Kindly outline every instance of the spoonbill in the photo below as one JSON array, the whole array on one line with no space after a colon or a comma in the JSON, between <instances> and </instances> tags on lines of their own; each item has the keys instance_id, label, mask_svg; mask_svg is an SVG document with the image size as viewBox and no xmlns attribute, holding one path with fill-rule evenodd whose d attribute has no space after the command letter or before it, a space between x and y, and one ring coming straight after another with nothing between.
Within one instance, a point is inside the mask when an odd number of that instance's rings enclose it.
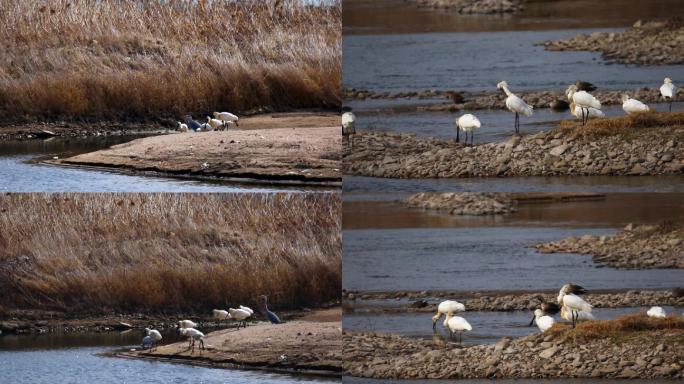
<instances>
[{"instance_id":1,"label":"spoonbill","mask_svg":"<svg viewBox=\"0 0 684 384\"><path fill-rule=\"evenodd\" d=\"M593 308L591 305L578 296L587 292L586 289L578 285L570 284L565 284L559 292L557 300L561 307L561 317L564 319L572 322L574 329L578 321L589 320L593 319L591 312Z\"/></svg>"},{"instance_id":2,"label":"spoonbill","mask_svg":"<svg viewBox=\"0 0 684 384\"><path fill-rule=\"evenodd\" d=\"M207 124L208 124L213 128L211 129L217 130L221 127L223 126L223 121L218 119L213 119L209 116L207 116Z\"/></svg>"},{"instance_id":3,"label":"spoonbill","mask_svg":"<svg viewBox=\"0 0 684 384\"><path fill-rule=\"evenodd\" d=\"M263 309L268 320L273 324L280 324L282 323L278 316L274 313L269 310L268 307L268 299L266 295L261 295Z\"/></svg>"},{"instance_id":4,"label":"spoonbill","mask_svg":"<svg viewBox=\"0 0 684 384\"><path fill-rule=\"evenodd\" d=\"M471 114L465 114L456 119L457 136L456 141L460 142L459 133L460 130L464 131L465 135L465 143L467 146L468 140L468 132L472 133L471 134L471 145L474 145L474 131L479 128L480 128L481 124L478 118Z\"/></svg>"},{"instance_id":5,"label":"spoonbill","mask_svg":"<svg viewBox=\"0 0 684 384\"><path fill-rule=\"evenodd\" d=\"M228 311L216 309L215 308L212 312L213 318L215 320L219 322L219 323L223 320L224 320L228 319L230 315Z\"/></svg>"},{"instance_id":6,"label":"spoonbill","mask_svg":"<svg viewBox=\"0 0 684 384\"><path fill-rule=\"evenodd\" d=\"M253 315L254 311L250 308L242 305L240 305L239 308L246 311L250 313L250 315Z\"/></svg>"},{"instance_id":7,"label":"spoonbill","mask_svg":"<svg viewBox=\"0 0 684 384\"><path fill-rule=\"evenodd\" d=\"M232 308L229 308L229 318L238 321L238 325L237 329L239 329L241 323L245 329L247 325L246 323L246 319L250 317L251 313L245 310L240 308L236 309Z\"/></svg>"},{"instance_id":8,"label":"spoonbill","mask_svg":"<svg viewBox=\"0 0 684 384\"><path fill-rule=\"evenodd\" d=\"M440 303L437 308L437 313L432 317L433 331L436 327L436 324L442 315L446 315L449 313L463 312L466 310L464 304L461 303L454 300L445 300Z\"/></svg>"},{"instance_id":9,"label":"spoonbill","mask_svg":"<svg viewBox=\"0 0 684 384\"><path fill-rule=\"evenodd\" d=\"M532 326L535 322L541 332L544 332L552 327L555 321L552 317L545 313L542 309L539 308L534 311L534 316L532 320L528 326Z\"/></svg>"},{"instance_id":10,"label":"spoonbill","mask_svg":"<svg viewBox=\"0 0 684 384\"><path fill-rule=\"evenodd\" d=\"M177 127L179 132L188 132L188 125L180 122L181 121L177 121Z\"/></svg>"},{"instance_id":11,"label":"spoonbill","mask_svg":"<svg viewBox=\"0 0 684 384\"><path fill-rule=\"evenodd\" d=\"M622 97L623 104L622 106L624 111L628 114L643 112L649 111L649 107L640 101L632 98L628 94L623 94Z\"/></svg>"},{"instance_id":12,"label":"spoonbill","mask_svg":"<svg viewBox=\"0 0 684 384\"><path fill-rule=\"evenodd\" d=\"M519 134L519 115L530 116L533 114L533 107L524 102L524 100L511 92L508 88L508 85L506 81L502 81L497 84L497 88L502 90L507 96L505 103L506 103L506 106L510 111L515 113L515 130L516 134Z\"/></svg>"},{"instance_id":13,"label":"spoonbill","mask_svg":"<svg viewBox=\"0 0 684 384\"><path fill-rule=\"evenodd\" d=\"M593 108L586 108L586 119L593 118L600 118L605 117L605 113L599 109ZM573 101L570 105L570 112L575 118L580 119L584 117L583 114L585 110L576 105Z\"/></svg>"},{"instance_id":14,"label":"spoonbill","mask_svg":"<svg viewBox=\"0 0 684 384\"><path fill-rule=\"evenodd\" d=\"M342 133L343 137L347 140L353 149L353 135L355 135L355 116L353 112L346 112L342 114L341 122L342 120Z\"/></svg>"},{"instance_id":15,"label":"spoonbill","mask_svg":"<svg viewBox=\"0 0 684 384\"><path fill-rule=\"evenodd\" d=\"M178 328L196 328L198 325L198 323L196 323L190 320L182 320L178 322Z\"/></svg>"},{"instance_id":16,"label":"spoonbill","mask_svg":"<svg viewBox=\"0 0 684 384\"><path fill-rule=\"evenodd\" d=\"M653 306L647 311L647 315L648 317L659 318L664 318L667 316L663 308L659 306Z\"/></svg>"},{"instance_id":17,"label":"spoonbill","mask_svg":"<svg viewBox=\"0 0 684 384\"><path fill-rule=\"evenodd\" d=\"M151 345L150 350L155 349L156 349L157 343L162 340L162 336L160 332L158 330L147 328L145 328L145 334L151 338Z\"/></svg>"},{"instance_id":18,"label":"spoonbill","mask_svg":"<svg viewBox=\"0 0 684 384\"><path fill-rule=\"evenodd\" d=\"M180 334L189 338L189 347L187 348L192 348L192 353L194 350L195 342L198 341L200 342L200 352L204 347L204 343L203 339L205 335L201 332L193 328L180 328Z\"/></svg>"},{"instance_id":19,"label":"spoonbill","mask_svg":"<svg viewBox=\"0 0 684 384\"><path fill-rule=\"evenodd\" d=\"M600 101L586 91L578 91L577 86L573 84L566 89L566 93L568 100L573 101L575 105L581 109L582 120L582 124L585 125L588 120L589 114L589 108L601 109L601 105Z\"/></svg>"},{"instance_id":20,"label":"spoonbill","mask_svg":"<svg viewBox=\"0 0 684 384\"><path fill-rule=\"evenodd\" d=\"M668 102L669 106L669 112L671 112L671 108L673 99L676 94L676 88L671 79L669 78L665 78L663 83L660 88L660 92L662 97Z\"/></svg>"},{"instance_id":21,"label":"spoonbill","mask_svg":"<svg viewBox=\"0 0 684 384\"><path fill-rule=\"evenodd\" d=\"M444 321L444 326L448 329L450 333L450 337L453 337L453 333L458 333L459 337L459 345L462 340L462 333L473 330L471 326L465 318L458 316L454 316L452 312L448 312Z\"/></svg>"},{"instance_id":22,"label":"spoonbill","mask_svg":"<svg viewBox=\"0 0 684 384\"><path fill-rule=\"evenodd\" d=\"M234 124L236 125L234 126L239 126L238 122L239 118L238 116L229 112L213 112L213 114L214 118L219 120L225 123L230 122Z\"/></svg>"}]
</instances>

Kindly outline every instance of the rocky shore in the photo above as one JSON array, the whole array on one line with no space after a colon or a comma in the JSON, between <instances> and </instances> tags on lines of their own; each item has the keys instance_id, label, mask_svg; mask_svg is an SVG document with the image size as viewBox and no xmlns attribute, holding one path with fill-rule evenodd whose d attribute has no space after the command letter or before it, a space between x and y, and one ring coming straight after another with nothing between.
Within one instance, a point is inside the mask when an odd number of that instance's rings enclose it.
<instances>
[{"instance_id":1,"label":"rocky shore","mask_svg":"<svg viewBox=\"0 0 684 384\"><path fill-rule=\"evenodd\" d=\"M127 123L117 122L82 123L63 122L52 122L48 123L37 123L27 124L5 125L0 126L0 142L58 138L74 138L97 137L116 136L141 135L156 135L174 132L170 123L166 126L159 124Z\"/></svg>"},{"instance_id":2,"label":"rocky shore","mask_svg":"<svg viewBox=\"0 0 684 384\"><path fill-rule=\"evenodd\" d=\"M459 346L453 343L435 343L431 341L400 336L365 333L345 333L343 354L345 371L351 376L381 379L397 379L526 378L682 378L684 339L683 319L672 320L673 325L667 326L669 319L648 319L641 313L630 318L580 324L577 330L572 330L566 325L557 325L550 331L544 334L536 334L516 339L504 338L492 345ZM637 322L645 327L642 331L627 329L628 325L619 322ZM603 324L605 328L599 328L598 323Z\"/></svg>"},{"instance_id":3,"label":"rocky shore","mask_svg":"<svg viewBox=\"0 0 684 384\"><path fill-rule=\"evenodd\" d=\"M622 32L594 32L590 34L580 34L568 40L547 41L543 43L545 49L555 51L587 51L602 52L603 60L625 64L654 65L680 64L684 63L684 22L678 18L665 21L638 21L631 27Z\"/></svg>"},{"instance_id":4,"label":"rocky shore","mask_svg":"<svg viewBox=\"0 0 684 384\"><path fill-rule=\"evenodd\" d=\"M421 7L426 7L438 9L444 9L457 12L463 14L491 14L514 13L518 12L524 9L524 0L406 0Z\"/></svg>"},{"instance_id":5,"label":"rocky shore","mask_svg":"<svg viewBox=\"0 0 684 384\"><path fill-rule=\"evenodd\" d=\"M557 292L518 292L514 293L464 292L426 291L422 292L345 292L345 308L352 311L358 305L363 305L364 300L385 300L408 299L405 304L377 307L372 310L386 312L435 312L439 302L448 299L454 299L465 304L468 311L530 311L536 309L543 302L556 302ZM590 303L596 308L613 308L651 306L657 305L664 306L684 306L684 290L680 289L671 290L625 290L610 292L595 292L584 295L585 300Z\"/></svg>"},{"instance_id":6,"label":"rocky shore","mask_svg":"<svg viewBox=\"0 0 684 384\"><path fill-rule=\"evenodd\" d=\"M447 102L397 107L403 111L410 110L436 112L455 112L465 110L477 110L486 109L495 110L500 109L505 111L505 96L500 92L493 91L476 93L468 92L456 92L459 96L456 102L449 100ZM345 100L408 99L418 99L431 100L448 99L451 91L433 90L398 92L378 92L367 90L358 90L349 88L344 90ZM642 88L627 90L596 90L591 93L605 105L622 105L621 96L626 93L648 105L665 101L661 97L658 87L652 88ZM536 109L549 108L551 103L556 99L565 101L564 88L552 91L521 91L516 93ZM684 100L684 88L678 88L675 100Z\"/></svg>"},{"instance_id":7,"label":"rocky shore","mask_svg":"<svg viewBox=\"0 0 684 384\"><path fill-rule=\"evenodd\" d=\"M418 193L413 195L406 199L405 203L410 207L446 211L454 215L483 215L506 214L516 211L515 202L508 194L502 193L484 193L466 192L464 193Z\"/></svg>"},{"instance_id":8,"label":"rocky shore","mask_svg":"<svg viewBox=\"0 0 684 384\"><path fill-rule=\"evenodd\" d=\"M604 236L596 236L588 235L580 237L571 237L557 241L534 245L538 251L544 253L568 253L591 254L595 262L618 268L642 269L647 268L684 268L684 228L677 225L636 225L630 224L621 231L614 235Z\"/></svg>"},{"instance_id":9,"label":"rocky shore","mask_svg":"<svg viewBox=\"0 0 684 384\"><path fill-rule=\"evenodd\" d=\"M563 131L558 129L526 136L514 136L504 143L491 143L469 146L450 140L419 138L414 135L382 132L360 132L354 139L353 149L345 150L344 165L346 174L364 176L392 178L442 178L516 176L594 175L646 175L681 174L684 170L684 126L671 127L629 128L619 131L625 133L595 136L579 134L572 129Z\"/></svg>"}]
</instances>

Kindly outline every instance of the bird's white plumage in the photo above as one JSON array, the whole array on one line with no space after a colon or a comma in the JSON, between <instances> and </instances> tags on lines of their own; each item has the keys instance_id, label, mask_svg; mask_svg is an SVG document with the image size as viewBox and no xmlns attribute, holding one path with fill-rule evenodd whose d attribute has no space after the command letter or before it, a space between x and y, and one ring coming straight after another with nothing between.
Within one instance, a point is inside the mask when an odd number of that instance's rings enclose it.
<instances>
[{"instance_id":1,"label":"bird's white plumage","mask_svg":"<svg viewBox=\"0 0 684 384\"><path fill-rule=\"evenodd\" d=\"M181 328L194 328L198 326L198 324L190 320L182 320L178 322L178 327Z\"/></svg>"},{"instance_id":2,"label":"bird's white plumage","mask_svg":"<svg viewBox=\"0 0 684 384\"><path fill-rule=\"evenodd\" d=\"M457 127L465 132L471 132L476 129L481 127L481 123L477 117L471 114L464 114L457 119Z\"/></svg>"},{"instance_id":3,"label":"bird's white plumage","mask_svg":"<svg viewBox=\"0 0 684 384\"><path fill-rule=\"evenodd\" d=\"M580 297L576 295L572 294L563 294L562 298L560 299L560 303L569 309L574 311L578 311L591 312L593 308L592 306Z\"/></svg>"},{"instance_id":4,"label":"bird's white plumage","mask_svg":"<svg viewBox=\"0 0 684 384\"><path fill-rule=\"evenodd\" d=\"M183 328L180 330L180 334L194 339L200 339L204 337L204 334L196 329L192 328Z\"/></svg>"},{"instance_id":5,"label":"bird's white plumage","mask_svg":"<svg viewBox=\"0 0 684 384\"><path fill-rule=\"evenodd\" d=\"M594 108L590 107L591 108L584 108L584 113L586 117L587 113L589 118L600 118L605 117L605 113L599 109ZM573 103L571 103L570 111L573 116L578 119L582 119L582 108Z\"/></svg>"},{"instance_id":6,"label":"bird's white plumage","mask_svg":"<svg viewBox=\"0 0 684 384\"><path fill-rule=\"evenodd\" d=\"M663 308L659 306L653 306L647 311L647 315L650 317L659 318L664 318L667 316Z\"/></svg>"},{"instance_id":7,"label":"bird's white plumage","mask_svg":"<svg viewBox=\"0 0 684 384\"><path fill-rule=\"evenodd\" d=\"M251 313L246 310L240 308L236 309L233 308L229 308L229 318L240 321L244 320L251 316L252 313Z\"/></svg>"},{"instance_id":8,"label":"bird's white plumage","mask_svg":"<svg viewBox=\"0 0 684 384\"><path fill-rule=\"evenodd\" d=\"M153 329L145 328L146 335L156 342L162 340L162 336L160 332L157 330Z\"/></svg>"},{"instance_id":9,"label":"bird's white plumage","mask_svg":"<svg viewBox=\"0 0 684 384\"><path fill-rule=\"evenodd\" d=\"M239 308L247 312L251 315L253 315L254 311L250 308L242 305L240 305Z\"/></svg>"},{"instance_id":10,"label":"bird's white plumage","mask_svg":"<svg viewBox=\"0 0 684 384\"><path fill-rule=\"evenodd\" d=\"M627 114L643 112L649 111L649 107L640 101L629 97L628 95L623 95L622 99L623 103L622 107Z\"/></svg>"},{"instance_id":11,"label":"bird's white plumage","mask_svg":"<svg viewBox=\"0 0 684 384\"><path fill-rule=\"evenodd\" d=\"M510 111L518 113L525 116L531 116L533 113L533 107L525 103L523 99L514 94L510 94L506 99L506 106Z\"/></svg>"},{"instance_id":12,"label":"bird's white plumage","mask_svg":"<svg viewBox=\"0 0 684 384\"><path fill-rule=\"evenodd\" d=\"M578 91L570 90L568 98L571 100L579 107L590 108L601 109L601 102L589 93L585 91Z\"/></svg>"},{"instance_id":13,"label":"bird's white plumage","mask_svg":"<svg viewBox=\"0 0 684 384\"><path fill-rule=\"evenodd\" d=\"M214 320L224 320L228 318L230 312L223 310L214 309L212 312Z\"/></svg>"},{"instance_id":14,"label":"bird's white plumage","mask_svg":"<svg viewBox=\"0 0 684 384\"><path fill-rule=\"evenodd\" d=\"M223 121L218 119L212 119L211 117L207 116L207 122L213 129L217 129L223 126Z\"/></svg>"},{"instance_id":15,"label":"bird's white plumage","mask_svg":"<svg viewBox=\"0 0 684 384\"><path fill-rule=\"evenodd\" d=\"M182 132L188 132L188 128L187 124L183 123L182 123L179 121L177 121L177 126L179 131Z\"/></svg>"},{"instance_id":16,"label":"bird's white plumage","mask_svg":"<svg viewBox=\"0 0 684 384\"><path fill-rule=\"evenodd\" d=\"M535 317L535 322L540 331L544 332L552 327L555 322L552 316L546 315L541 309L537 309L534 311Z\"/></svg>"},{"instance_id":17,"label":"bird's white plumage","mask_svg":"<svg viewBox=\"0 0 684 384\"><path fill-rule=\"evenodd\" d=\"M444 322L444 326L452 332L460 332L471 331L472 327L465 318L458 316L452 316L448 315Z\"/></svg>"},{"instance_id":18,"label":"bird's white plumage","mask_svg":"<svg viewBox=\"0 0 684 384\"><path fill-rule=\"evenodd\" d=\"M214 112L213 114L215 119L218 119L225 122L227 121L236 122L239 120L238 116L229 112Z\"/></svg>"},{"instance_id":19,"label":"bird's white plumage","mask_svg":"<svg viewBox=\"0 0 684 384\"><path fill-rule=\"evenodd\" d=\"M347 135L354 134L355 132L355 115L351 112L346 112L342 114L342 118L341 119L342 123L343 135Z\"/></svg>"},{"instance_id":20,"label":"bird's white plumage","mask_svg":"<svg viewBox=\"0 0 684 384\"><path fill-rule=\"evenodd\" d=\"M451 312L452 313L461 312L465 311L465 306L461 303L454 300L446 300L441 302L438 306L438 313L446 315Z\"/></svg>"},{"instance_id":21,"label":"bird's white plumage","mask_svg":"<svg viewBox=\"0 0 684 384\"><path fill-rule=\"evenodd\" d=\"M676 92L675 91L676 87L675 86L670 78L665 78L663 83L660 88L661 97L662 96L665 98L673 98L673 96Z\"/></svg>"},{"instance_id":22,"label":"bird's white plumage","mask_svg":"<svg viewBox=\"0 0 684 384\"><path fill-rule=\"evenodd\" d=\"M576 321L581 322L586 321L590 321L595 319L591 312L583 311L571 310L566 306L561 307L561 318L567 321L572 321L572 315L574 311Z\"/></svg>"}]
</instances>

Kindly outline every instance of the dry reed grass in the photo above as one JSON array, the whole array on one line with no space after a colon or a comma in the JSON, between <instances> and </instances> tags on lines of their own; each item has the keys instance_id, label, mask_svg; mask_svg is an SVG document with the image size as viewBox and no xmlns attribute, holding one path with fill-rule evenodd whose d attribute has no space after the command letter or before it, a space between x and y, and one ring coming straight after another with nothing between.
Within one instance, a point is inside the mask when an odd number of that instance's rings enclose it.
<instances>
[{"instance_id":1,"label":"dry reed grass","mask_svg":"<svg viewBox=\"0 0 684 384\"><path fill-rule=\"evenodd\" d=\"M673 330L684 331L684 317L676 315L672 315L665 318L653 318L649 317L644 313L639 313L620 316L614 319L608 320L592 321L578 324L576 328L571 332L567 332L571 326L556 324L549 332L553 335L562 339L580 340L603 339L611 339L615 341L626 340L630 338L639 337L645 332L667 330ZM684 333L678 333L682 336Z\"/></svg>"},{"instance_id":2,"label":"dry reed grass","mask_svg":"<svg viewBox=\"0 0 684 384\"><path fill-rule=\"evenodd\" d=\"M341 104L341 6L339 0L325 0L318 6L307 5L306 0L242 0L238 1L176 0L123 1L111 0L0 0L0 121L9 122L50 119L87 120L110 119L129 121L149 120L159 116L176 118L187 113L194 113L201 117L214 110L244 111L260 106L280 110L294 108L338 108Z\"/></svg>"},{"instance_id":3,"label":"dry reed grass","mask_svg":"<svg viewBox=\"0 0 684 384\"><path fill-rule=\"evenodd\" d=\"M203 311L240 303L256 305L257 294L269 294L273 307L286 308L317 305L341 297L341 275L340 201L338 194L9 194L0 197L0 306L9 309L65 310L69 312L97 314L115 312L179 313L186 311Z\"/></svg>"},{"instance_id":4,"label":"dry reed grass","mask_svg":"<svg viewBox=\"0 0 684 384\"><path fill-rule=\"evenodd\" d=\"M639 134L640 130L650 128L684 127L684 112L665 113L663 112L649 111L651 112L638 113L626 116L595 119L590 120L584 127L576 121L564 120L560 122L557 129L567 134L574 133L584 136L594 137L620 135L630 137Z\"/></svg>"}]
</instances>

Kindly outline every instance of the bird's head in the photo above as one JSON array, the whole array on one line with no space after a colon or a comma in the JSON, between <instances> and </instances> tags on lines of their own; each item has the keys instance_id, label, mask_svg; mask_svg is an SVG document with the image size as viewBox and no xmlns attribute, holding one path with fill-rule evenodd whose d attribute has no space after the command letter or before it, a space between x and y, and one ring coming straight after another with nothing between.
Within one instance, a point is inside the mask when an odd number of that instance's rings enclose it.
<instances>
[{"instance_id":1,"label":"bird's head","mask_svg":"<svg viewBox=\"0 0 684 384\"><path fill-rule=\"evenodd\" d=\"M508 88L508 85L506 81L502 81L497 84L497 89L499 89L505 92L505 89Z\"/></svg>"},{"instance_id":2,"label":"bird's head","mask_svg":"<svg viewBox=\"0 0 684 384\"><path fill-rule=\"evenodd\" d=\"M219 112L213 112L214 117L217 118L219 117Z\"/></svg>"},{"instance_id":3,"label":"bird's head","mask_svg":"<svg viewBox=\"0 0 684 384\"><path fill-rule=\"evenodd\" d=\"M672 80L668 77L667 76L664 80L664 83L668 84L672 84Z\"/></svg>"},{"instance_id":4,"label":"bird's head","mask_svg":"<svg viewBox=\"0 0 684 384\"><path fill-rule=\"evenodd\" d=\"M543 316L543 311L540 309L538 308L534 310L532 319L531 320L528 326L530 326L530 327L534 325L534 321L538 318L542 316Z\"/></svg>"},{"instance_id":5,"label":"bird's head","mask_svg":"<svg viewBox=\"0 0 684 384\"><path fill-rule=\"evenodd\" d=\"M630 96L627 94L622 94L621 99L623 103L630 99Z\"/></svg>"},{"instance_id":6,"label":"bird's head","mask_svg":"<svg viewBox=\"0 0 684 384\"><path fill-rule=\"evenodd\" d=\"M566 90L565 93L569 101L570 100L571 100L573 95L577 92L578 88L575 84L571 84Z\"/></svg>"},{"instance_id":7,"label":"bird's head","mask_svg":"<svg viewBox=\"0 0 684 384\"><path fill-rule=\"evenodd\" d=\"M210 122L211 121L211 117L209 116L207 116L207 122Z\"/></svg>"}]
</instances>

